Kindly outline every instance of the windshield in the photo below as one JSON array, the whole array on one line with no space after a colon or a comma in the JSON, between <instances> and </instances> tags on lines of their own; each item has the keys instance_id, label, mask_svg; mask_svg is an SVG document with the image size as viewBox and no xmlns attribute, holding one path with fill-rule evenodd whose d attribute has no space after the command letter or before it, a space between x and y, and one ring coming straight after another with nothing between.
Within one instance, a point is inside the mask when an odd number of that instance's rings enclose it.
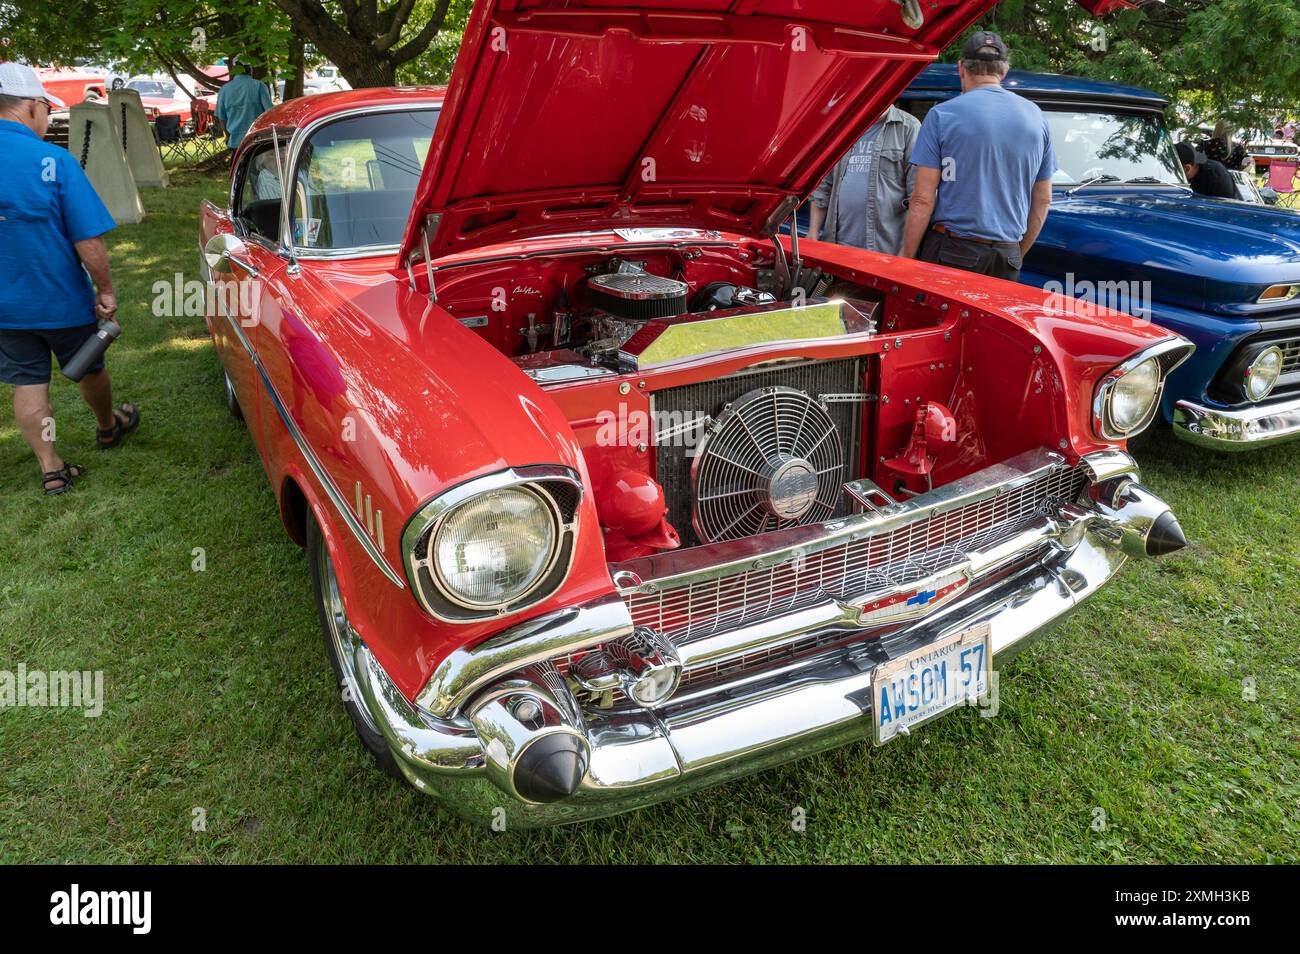
<instances>
[{"instance_id":1,"label":"windshield","mask_svg":"<svg viewBox=\"0 0 1300 954\"><path fill-rule=\"evenodd\" d=\"M1186 179L1171 140L1161 118L1156 115L1045 109L1044 114L1050 130L1057 164L1052 183L1060 185L1075 185L1089 181L1155 183L1186 186Z\"/></svg>"},{"instance_id":2,"label":"windshield","mask_svg":"<svg viewBox=\"0 0 1300 954\"><path fill-rule=\"evenodd\" d=\"M402 239L438 115L437 109L414 109L357 115L323 125L302 148L295 178L292 227L295 246L331 250L397 245Z\"/></svg>"},{"instance_id":3,"label":"windshield","mask_svg":"<svg viewBox=\"0 0 1300 954\"><path fill-rule=\"evenodd\" d=\"M149 96L165 98L173 98L175 91L175 87L173 83L154 80L133 79L127 83L127 88L138 91L143 96Z\"/></svg>"}]
</instances>

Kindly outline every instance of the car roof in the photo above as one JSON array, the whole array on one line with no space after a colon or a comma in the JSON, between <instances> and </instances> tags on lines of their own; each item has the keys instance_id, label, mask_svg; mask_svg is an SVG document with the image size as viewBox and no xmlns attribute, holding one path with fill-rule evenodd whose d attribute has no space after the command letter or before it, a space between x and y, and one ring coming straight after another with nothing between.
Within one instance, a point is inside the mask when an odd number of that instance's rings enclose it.
<instances>
[{"instance_id":1,"label":"car roof","mask_svg":"<svg viewBox=\"0 0 1300 954\"><path fill-rule=\"evenodd\" d=\"M282 128L300 128L333 114L360 108L408 104L413 107L441 106L446 90L446 86L413 86L368 88L298 97L272 107L255 121L248 131L248 136L272 126Z\"/></svg>"},{"instance_id":2,"label":"car roof","mask_svg":"<svg viewBox=\"0 0 1300 954\"><path fill-rule=\"evenodd\" d=\"M1067 99L1078 97L1114 100L1123 100L1161 110L1170 102L1167 98L1153 91L1111 82L1057 74L1011 70L1003 84L1023 94L1037 94L1044 98ZM926 68L902 95L903 99L923 98L921 94L932 91L956 94L961 89L956 64L932 64Z\"/></svg>"}]
</instances>

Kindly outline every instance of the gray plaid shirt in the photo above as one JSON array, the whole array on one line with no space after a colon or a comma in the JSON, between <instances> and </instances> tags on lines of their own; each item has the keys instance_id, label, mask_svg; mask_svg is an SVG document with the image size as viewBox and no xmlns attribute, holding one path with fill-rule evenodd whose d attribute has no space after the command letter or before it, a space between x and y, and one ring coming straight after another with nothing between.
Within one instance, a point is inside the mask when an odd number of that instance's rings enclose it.
<instances>
[{"instance_id":1,"label":"gray plaid shirt","mask_svg":"<svg viewBox=\"0 0 1300 954\"><path fill-rule=\"evenodd\" d=\"M914 186L915 168L911 163L911 152L921 125L916 118L894 106L890 106L884 117L884 125L872 146L872 156L870 174L874 197L872 208L872 221L868 223L866 249L895 255L901 252L908 200ZM838 208L841 182L848 162L847 153L813 192L811 199L818 206L826 209L826 217L819 235L823 241L839 242Z\"/></svg>"}]
</instances>

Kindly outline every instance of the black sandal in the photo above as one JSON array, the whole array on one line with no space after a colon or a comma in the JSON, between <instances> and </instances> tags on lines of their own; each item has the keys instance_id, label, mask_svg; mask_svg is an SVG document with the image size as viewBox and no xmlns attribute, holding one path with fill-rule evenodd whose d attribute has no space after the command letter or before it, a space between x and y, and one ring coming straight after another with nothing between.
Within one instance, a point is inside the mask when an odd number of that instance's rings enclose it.
<instances>
[{"instance_id":1,"label":"black sandal","mask_svg":"<svg viewBox=\"0 0 1300 954\"><path fill-rule=\"evenodd\" d=\"M75 479L83 476L87 470L82 466L65 462L64 466L58 470L42 473L42 486L46 495L62 495L71 489ZM59 481L58 486L52 488L46 485L54 481Z\"/></svg>"},{"instance_id":2,"label":"black sandal","mask_svg":"<svg viewBox=\"0 0 1300 954\"><path fill-rule=\"evenodd\" d=\"M96 436L97 447L102 450L111 448L120 444L128 433L134 430L140 424L140 414L138 409L130 404L123 404L114 410L114 424L112 428L104 430L97 429Z\"/></svg>"}]
</instances>

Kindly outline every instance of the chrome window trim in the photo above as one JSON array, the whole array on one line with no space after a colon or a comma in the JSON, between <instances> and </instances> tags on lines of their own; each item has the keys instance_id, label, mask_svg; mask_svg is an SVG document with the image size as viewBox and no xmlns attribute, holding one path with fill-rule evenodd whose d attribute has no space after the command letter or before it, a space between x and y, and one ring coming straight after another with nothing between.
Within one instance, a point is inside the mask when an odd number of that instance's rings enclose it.
<instances>
[{"instance_id":1,"label":"chrome window trim","mask_svg":"<svg viewBox=\"0 0 1300 954\"><path fill-rule=\"evenodd\" d=\"M1092 411L1093 430L1101 438L1112 441L1127 439L1139 434L1151 424L1159 410L1163 389L1169 374L1193 353L1195 345L1178 335L1162 341L1139 352L1113 368L1100 378L1094 392ZM1109 414L1110 397L1117 382L1137 366L1150 359L1155 359L1160 373L1152 406L1142 420L1127 430L1112 427Z\"/></svg>"},{"instance_id":2,"label":"chrome window trim","mask_svg":"<svg viewBox=\"0 0 1300 954\"><path fill-rule=\"evenodd\" d=\"M387 579L400 590L406 588L402 579L390 566L349 505L291 417L286 406L238 321L225 310L221 295L216 297L218 310L227 321L248 356L277 412L304 459L347 526L370 558ZM212 274L205 264L204 249L200 246L201 267L210 282Z\"/></svg>"},{"instance_id":3,"label":"chrome window trim","mask_svg":"<svg viewBox=\"0 0 1300 954\"><path fill-rule=\"evenodd\" d=\"M296 172L303 147L313 134L325 125L360 115L395 112L416 112L433 111L440 114L443 108L440 100L436 105L431 101L426 103L385 104L350 108L319 117L295 131L290 141L286 172L290 181L296 181ZM292 190L285 188L282 200L280 244L298 261L324 261L344 259L383 257L396 254L401 244L382 245L368 245L334 249L318 249L297 246L292 243L291 215L292 203Z\"/></svg>"},{"instance_id":4,"label":"chrome window trim","mask_svg":"<svg viewBox=\"0 0 1300 954\"><path fill-rule=\"evenodd\" d=\"M562 465L532 465L511 468L462 482L442 492L420 506L406 523L401 535L402 558L409 584L422 608L436 619L445 622L463 624L524 611L552 595L567 581L576 555L579 516L584 490L580 477L573 469ZM439 587L441 596L450 602L467 610L468 616L450 616L431 605L419 583L418 571L423 564L416 557L416 543L428 532L436 533L439 526L455 508L484 493L513 487L526 487L541 496L551 507L557 530L554 552L532 588L505 604L469 604L452 596L445 587ZM572 518L566 522L553 495L537 484L556 481L572 485L577 496ZM566 535L570 537L567 560L554 587L542 592L538 589L556 570ZM430 567L430 577L438 581L436 570Z\"/></svg>"}]
</instances>

